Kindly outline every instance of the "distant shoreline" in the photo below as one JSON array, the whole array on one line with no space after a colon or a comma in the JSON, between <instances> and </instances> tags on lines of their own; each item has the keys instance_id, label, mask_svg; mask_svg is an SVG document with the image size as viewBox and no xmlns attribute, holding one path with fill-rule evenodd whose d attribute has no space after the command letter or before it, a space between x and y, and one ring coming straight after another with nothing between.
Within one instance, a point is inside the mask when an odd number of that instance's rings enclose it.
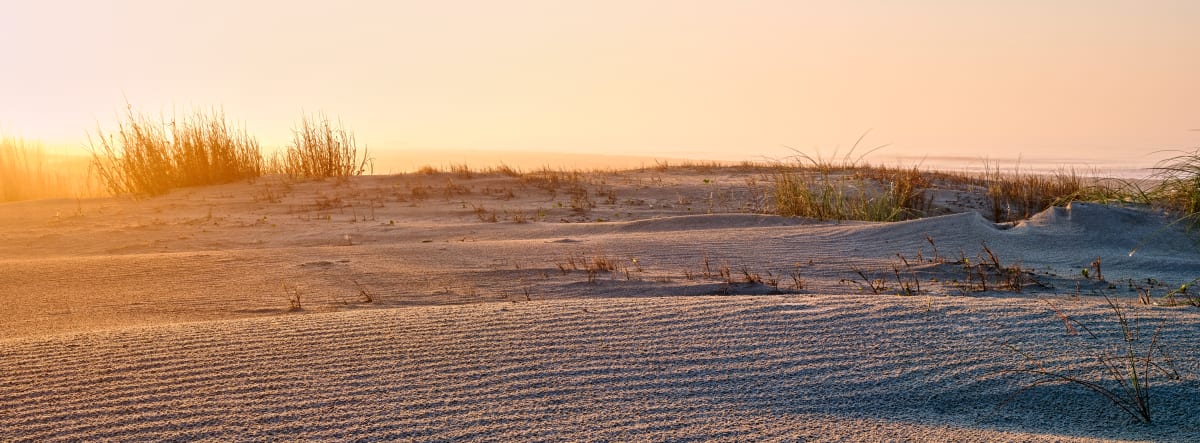
<instances>
[{"instance_id":1,"label":"distant shoreline","mask_svg":"<svg viewBox=\"0 0 1200 443\"><path fill-rule=\"evenodd\" d=\"M738 160L680 156L644 156L522 151L452 150L390 150L383 152L371 151L369 155L375 159L374 174L412 172L426 165L433 166L466 165L474 167L483 167L504 165L526 170L547 167L554 169L630 169L655 166L661 163L700 162L714 162L733 165L742 162ZM1091 160L1052 158L1041 159L1024 157L996 158L961 156L934 156L888 155L882 153L862 159L867 163L874 165L911 167L915 166L925 170L974 173L997 168L1002 172L1047 173L1070 170L1082 176L1100 176L1118 178L1146 178L1158 159L1147 158L1124 161L1103 159ZM774 161L791 162L787 157L777 158L762 156L743 160L750 162L761 163Z\"/></svg>"},{"instance_id":2,"label":"distant shoreline","mask_svg":"<svg viewBox=\"0 0 1200 443\"><path fill-rule=\"evenodd\" d=\"M745 161L759 163L777 161L792 162L790 157L753 156L742 161L730 159L680 156L643 156L612 154L493 150L413 150L401 149L375 150L368 147L368 154L373 160L373 174L388 174L414 172L424 166L445 167L464 164L473 167L488 167L505 165L524 170L545 168L570 170L581 169L632 169L655 166L662 163L676 164L685 162L700 163L714 162L731 165ZM1144 178L1152 174L1158 160L1171 155L1165 153L1153 158L1148 155L1126 160L1104 159L1083 159L1018 157L998 158L945 155L941 156L893 155L878 152L861 160L872 165L911 167L950 172L978 173L997 168L1002 172L1053 173L1065 170L1084 176L1123 178ZM53 164L69 164L77 167L90 158L86 152L66 153L59 149L47 149L45 158Z\"/></svg>"}]
</instances>

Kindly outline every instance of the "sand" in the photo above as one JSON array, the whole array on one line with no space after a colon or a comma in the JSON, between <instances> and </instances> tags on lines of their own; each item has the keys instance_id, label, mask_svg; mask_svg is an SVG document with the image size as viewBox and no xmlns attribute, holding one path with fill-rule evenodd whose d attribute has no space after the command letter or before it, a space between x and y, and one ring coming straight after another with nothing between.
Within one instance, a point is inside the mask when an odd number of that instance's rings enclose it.
<instances>
[{"instance_id":1,"label":"sand","mask_svg":"<svg viewBox=\"0 0 1200 443\"><path fill-rule=\"evenodd\" d=\"M1074 203L1014 224L992 224L976 189L948 187L935 191L942 216L896 223L836 222L761 215L767 187L760 172L736 169L674 168L585 175L554 186L501 175L415 175L358 177L348 182L291 182L281 179L181 190L153 199L48 200L0 204L0 440L590 440L1088 441L1093 440L1189 441L1199 434L1200 323L1197 308L1163 304L1165 292L1200 275L1200 254L1193 239L1152 208ZM1099 395L1073 384L1054 382L1027 389L1036 378L1012 370L1028 367L1010 345L1036 355L1049 367L1115 387L1090 355L1121 342L1103 295L1116 299L1150 333L1162 321L1161 338L1181 379L1152 378L1153 424L1138 423ZM960 261L987 262L985 244L1005 266L1027 270L1021 292L972 287ZM1060 314L1082 322L1101 336L1099 342L1068 333ZM1099 256L1104 280L1081 274ZM1149 289L1156 304L1138 304L1136 286ZM906 281L922 285L915 295L901 295Z\"/></svg>"}]
</instances>

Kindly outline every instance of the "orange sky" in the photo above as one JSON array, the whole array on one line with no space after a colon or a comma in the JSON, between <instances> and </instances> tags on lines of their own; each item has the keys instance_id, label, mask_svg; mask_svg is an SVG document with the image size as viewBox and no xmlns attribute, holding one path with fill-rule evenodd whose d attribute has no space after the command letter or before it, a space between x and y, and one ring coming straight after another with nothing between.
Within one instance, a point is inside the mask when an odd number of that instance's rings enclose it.
<instances>
[{"instance_id":1,"label":"orange sky","mask_svg":"<svg viewBox=\"0 0 1200 443\"><path fill-rule=\"evenodd\" d=\"M1071 162L1123 159L1144 163L1152 150L1200 147L1200 93L1200 1L1034 1L532 1L58 1L24 2L5 0L0 27L0 131L49 143L78 146L97 122L110 127L125 98L149 113L220 105L269 146L283 145L302 109L338 115L372 150L439 149L548 151L732 159L787 155L784 145L830 153L872 128L869 145L891 143L887 155L988 157Z\"/></svg>"}]
</instances>

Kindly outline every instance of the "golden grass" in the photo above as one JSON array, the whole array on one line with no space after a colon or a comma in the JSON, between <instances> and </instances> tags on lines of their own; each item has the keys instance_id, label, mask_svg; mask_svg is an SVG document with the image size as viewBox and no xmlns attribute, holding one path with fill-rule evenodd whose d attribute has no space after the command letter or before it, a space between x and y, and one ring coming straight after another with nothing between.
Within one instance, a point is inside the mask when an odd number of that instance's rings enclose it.
<instances>
[{"instance_id":1,"label":"golden grass","mask_svg":"<svg viewBox=\"0 0 1200 443\"><path fill-rule=\"evenodd\" d=\"M299 128L293 129L293 141L287 149L279 166L283 172L294 178L337 178L342 179L366 172L370 161L364 148L361 156L353 133L346 130L340 120L333 124L324 113L313 116L306 115L302 117Z\"/></svg>"},{"instance_id":2,"label":"golden grass","mask_svg":"<svg viewBox=\"0 0 1200 443\"><path fill-rule=\"evenodd\" d=\"M46 198L91 197L101 194L89 178L86 162L66 157L48 156L42 146L36 143L29 143L19 138L3 136L0 140L0 201L14 201Z\"/></svg>"},{"instance_id":3,"label":"golden grass","mask_svg":"<svg viewBox=\"0 0 1200 443\"><path fill-rule=\"evenodd\" d=\"M1037 173L1021 171L1019 166L1014 168L1012 172L1002 172L999 167L988 167L985 162L985 172L979 177L959 176L959 180L978 184L986 187L988 196L992 204L992 217L994 221L1003 222L1024 219L1051 207L1064 206L1074 201L1082 201L1102 203L1123 202L1151 204L1154 200L1141 186L1138 181L1100 178L1082 175L1073 168L1061 168L1051 173Z\"/></svg>"},{"instance_id":4,"label":"golden grass","mask_svg":"<svg viewBox=\"0 0 1200 443\"><path fill-rule=\"evenodd\" d=\"M990 203L992 221L1006 222L1024 219L1053 206L1063 206L1073 201L1085 201L1103 203L1120 202L1162 205L1196 217L1196 200L1198 180L1197 154L1182 155L1161 164L1153 178L1164 184L1148 191L1143 189L1141 181L1097 178L1080 174L1074 168L1063 168L1051 173L1023 172L1018 165L1009 173L986 163L984 173L976 174L921 170L916 167L891 167L870 165L863 156L853 157L853 149L844 156L827 158L798 153L791 162L777 162L767 166L774 185L775 212L780 215L836 220L896 221L925 216L929 208L925 190L938 186L963 186L985 190Z\"/></svg>"},{"instance_id":5,"label":"golden grass","mask_svg":"<svg viewBox=\"0 0 1200 443\"><path fill-rule=\"evenodd\" d=\"M931 186L926 176L915 167L909 168L872 166L864 161L865 156L881 148L877 147L858 157L853 156L857 144L838 161L836 153L829 158L797 151L791 162L777 162L771 166L771 179L774 184L775 212L780 215L806 217L827 220L896 221L922 217L927 209L925 190Z\"/></svg>"},{"instance_id":6,"label":"golden grass","mask_svg":"<svg viewBox=\"0 0 1200 443\"><path fill-rule=\"evenodd\" d=\"M964 173L924 170L917 167L885 166L868 164L862 156L854 156L852 151L843 156L821 157L798 153L788 161L757 163L680 162L676 164L658 160L654 167L634 168L633 172L663 172L677 169L708 173L724 170L746 173L761 173L772 183L770 201L765 210L779 215L831 220L897 221L927 216L933 208L927 191L940 187L977 189L991 200L990 216L997 222L1013 221L1029 217L1052 206L1064 205L1072 201L1152 203L1149 193L1141 189L1138 182L1090 177L1067 168L1047 174L1022 171L1018 166L1008 173L997 167L987 167L984 173ZM442 169L426 165L415 173L424 175L445 174L468 179L478 175L504 175L519 178L522 184L549 191L553 195L564 189L573 197L572 207L583 213L595 203L587 201L580 185L594 182L588 171L548 168L523 171L506 166L473 169L463 164L452 164ZM591 175L616 171L591 171Z\"/></svg>"},{"instance_id":7,"label":"golden grass","mask_svg":"<svg viewBox=\"0 0 1200 443\"><path fill-rule=\"evenodd\" d=\"M123 120L118 121L116 131L107 133L98 127L95 138L89 137L88 146L91 153L93 169L110 192L116 195L150 196L162 194L176 188L226 183L260 176L265 168L257 140L244 131L231 125L220 110L207 113L197 111L184 119L155 120L128 108Z\"/></svg>"},{"instance_id":8,"label":"golden grass","mask_svg":"<svg viewBox=\"0 0 1200 443\"><path fill-rule=\"evenodd\" d=\"M773 175L775 195L775 211L778 215L804 217L827 220L897 221L909 216L900 204L904 198L894 184L881 191L872 190L872 183L865 180L805 171L794 172L784 171Z\"/></svg>"},{"instance_id":9,"label":"golden grass","mask_svg":"<svg viewBox=\"0 0 1200 443\"><path fill-rule=\"evenodd\" d=\"M36 198L95 196L101 193L93 180L115 195L158 195L178 187L225 183L273 172L285 173L294 178L343 178L367 172L371 163L364 146L360 153L354 134L322 114L303 116L286 151L265 163L257 139L231 124L221 112L196 112L181 119L150 119L129 107L112 132L98 128L87 143L91 154L91 171L48 159L41 147L15 138L0 139L0 201ZM883 145L855 156L861 137L845 155L815 156L798 151L789 161L725 163L714 161L657 161L651 170L662 173L676 168L708 173L726 169L762 173L773 182L773 205L770 210L780 215L839 220L896 221L926 216L929 208L926 190L946 184L986 189L994 222L1024 219L1048 208L1078 200L1101 202L1117 201L1156 204L1177 212L1194 224L1200 226L1200 151L1181 154L1161 163L1148 180L1158 183L1145 191L1136 181L1102 180L1084 176L1069 168L1046 174L1023 172L1018 166L1008 173L986 163L983 174L924 171L916 168L873 166L863 160ZM566 186L573 195L579 193L581 183L591 182L587 171L544 168L524 171L505 165L474 170L465 164L452 164L444 169L424 165L416 174L430 175L448 173L464 180L479 175L506 175L556 195L558 188ZM579 210L594 205L585 198L576 198ZM591 173L616 173L596 170Z\"/></svg>"}]
</instances>

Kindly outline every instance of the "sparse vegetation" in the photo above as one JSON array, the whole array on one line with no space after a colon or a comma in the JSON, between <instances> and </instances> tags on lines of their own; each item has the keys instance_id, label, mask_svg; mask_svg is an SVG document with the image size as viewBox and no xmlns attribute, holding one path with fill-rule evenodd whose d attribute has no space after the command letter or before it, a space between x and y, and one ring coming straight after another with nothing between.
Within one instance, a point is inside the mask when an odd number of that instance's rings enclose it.
<instances>
[{"instance_id":1,"label":"sparse vegetation","mask_svg":"<svg viewBox=\"0 0 1200 443\"><path fill-rule=\"evenodd\" d=\"M497 214L495 210L489 210L481 206L474 206L473 211L476 216L480 221L488 223L495 223L499 221Z\"/></svg>"},{"instance_id":2,"label":"sparse vegetation","mask_svg":"<svg viewBox=\"0 0 1200 443\"><path fill-rule=\"evenodd\" d=\"M351 280L356 287L359 292L360 301L364 303L373 303L375 299L371 292L356 280Z\"/></svg>"},{"instance_id":3,"label":"sparse vegetation","mask_svg":"<svg viewBox=\"0 0 1200 443\"><path fill-rule=\"evenodd\" d=\"M867 163L860 157L845 156L840 161L798 153L793 164L775 164L770 178L774 185L774 212L780 215L808 217L825 220L898 221L926 216L931 208L926 192L937 181L947 185L985 188L990 204L990 216L993 221L1002 222L1024 219L1053 206L1063 206L1073 201L1150 203L1153 197L1133 181L1084 177L1072 169L1062 169L1052 174L1023 173L1019 167L1009 174L986 164L982 175L928 171L921 171L916 166L907 168L876 166ZM1187 170L1182 163L1170 165L1170 170ZM1186 192L1172 191L1161 194L1186 196Z\"/></svg>"},{"instance_id":4,"label":"sparse vegetation","mask_svg":"<svg viewBox=\"0 0 1200 443\"><path fill-rule=\"evenodd\" d=\"M455 175L462 179L470 179L474 177L474 173L467 164L451 164L449 168L450 173Z\"/></svg>"},{"instance_id":5,"label":"sparse vegetation","mask_svg":"<svg viewBox=\"0 0 1200 443\"><path fill-rule=\"evenodd\" d=\"M865 287L870 289L872 293L877 295L887 290L887 287L884 279L879 276L868 275L868 271L856 266L851 266L851 272L857 276L861 282L860 284L855 280L851 279L845 281L857 283L861 287Z\"/></svg>"},{"instance_id":6,"label":"sparse vegetation","mask_svg":"<svg viewBox=\"0 0 1200 443\"><path fill-rule=\"evenodd\" d=\"M1051 367L1038 357L1009 342L1003 345L1022 356L1025 366L1007 371L1034 376L1035 380L1013 395L1010 399L1029 389L1049 382L1064 382L1077 385L1103 396L1134 419L1146 423L1152 423L1151 381L1156 375L1171 380L1178 380L1180 375L1160 338L1165 322L1160 320L1148 340L1142 332L1139 319L1113 299L1105 296L1117 329L1116 339L1111 338L1113 334L1102 335L1051 305L1057 317L1063 321L1069 336L1077 338L1075 360L1082 362L1094 362L1103 376L1098 378L1081 369L1066 367Z\"/></svg>"},{"instance_id":7,"label":"sparse vegetation","mask_svg":"<svg viewBox=\"0 0 1200 443\"><path fill-rule=\"evenodd\" d=\"M1195 291L1191 290L1193 286L1200 282L1200 277L1182 284L1178 287L1167 292L1164 296L1164 298L1168 304L1173 305L1177 304L1181 301L1192 306L1200 307L1200 294Z\"/></svg>"},{"instance_id":8,"label":"sparse vegetation","mask_svg":"<svg viewBox=\"0 0 1200 443\"><path fill-rule=\"evenodd\" d=\"M902 274L900 265L894 263L893 268L893 272L897 281L897 284L900 291L900 295L904 295L908 296L921 294L920 279L915 273L907 272L903 275ZM906 269L908 266L908 262L901 257L903 263Z\"/></svg>"},{"instance_id":9,"label":"sparse vegetation","mask_svg":"<svg viewBox=\"0 0 1200 443\"><path fill-rule=\"evenodd\" d=\"M1024 269L1019 262L1004 264L986 243L981 243L981 250L973 261L962 251L958 260L948 261L940 255L932 236L926 236L926 241L935 249L932 257L924 257L919 249L913 261L901 254L896 254L897 259L885 268L876 270L856 265L849 267L849 276L842 279L841 283L854 285L861 289L869 290L873 294L895 293L899 295L910 296L934 291L938 288L956 291L963 294L979 292L1000 291L1021 293L1030 285L1045 287L1031 271ZM931 282L923 287L922 280ZM894 282L895 286L889 286L889 280Z\"/></svg>"},{"instance_id":10,"label":"sparse vegetation","mask_svg":"<svg viewBox=\"0 0 1200 443\"><path fill-rule=\"evenodd\" d=\"M288 302L288 311L291 312L302 310L301 297L299 287L293 285L289 287L287 284L283 284L283 290Z\"/></svg>"}]
</instances>

